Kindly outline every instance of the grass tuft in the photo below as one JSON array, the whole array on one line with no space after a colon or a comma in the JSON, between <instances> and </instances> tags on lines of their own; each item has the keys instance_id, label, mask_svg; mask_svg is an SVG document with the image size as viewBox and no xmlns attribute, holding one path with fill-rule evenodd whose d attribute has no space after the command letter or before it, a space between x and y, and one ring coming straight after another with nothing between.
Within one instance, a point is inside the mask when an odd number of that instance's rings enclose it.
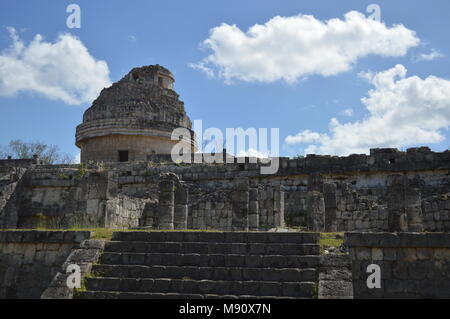
<instances>
[{"instance_id":1,"label":"grass tuft","mask_svg":"<svg viewBox=\"0 0 450 319\"><path fill-rule=\"evenodd\" d=\"M339 252L339 247L343 244L344 240L344 233L339 233L335 232L337 233L321 233L320 236L320 248L321 254L323 254L326 247L335 247Z\"/></svg>"}]
</instances>

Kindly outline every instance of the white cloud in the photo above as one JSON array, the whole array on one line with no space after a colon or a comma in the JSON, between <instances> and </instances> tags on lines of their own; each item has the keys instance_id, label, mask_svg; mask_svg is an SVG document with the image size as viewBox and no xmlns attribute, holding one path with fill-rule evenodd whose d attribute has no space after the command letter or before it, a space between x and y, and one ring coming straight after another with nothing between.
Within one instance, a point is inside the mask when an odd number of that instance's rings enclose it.
<instances>
[{"instance_id":1,"label":"white cloud","mask_svg":"<svg viewBox=\"0 0 450 319\"><path fill-rule=\"evenodd\" d=\"M311 130L305 130L301 132L294 136L288 136L285 141L289 144L306 143L312 143L317 142L323 139L325 137L324 136L318 133L310 131Z\"/></svg>"},{"instance_id":2,"label":"white cloud","mask_svg":"<svg viewBox=\"0 0 450 319\"><path fill-rule=\"evenodd\" d=\"M238 152L237 157L250 157L263 158L267 158L269 157L267 153L258 151L258 150L251 148L246 151L241 150L241 151Z\"/></svg>"},{"instance_id":3,"label":"white cloud","mask_svg":"<svg viewBox=\"0 0 450 319\"><path fill-rule=\"evenodd\" d=\"M353 116L353 111L354 113L353 109L352 109L348 108L350 109L346 109L341 113L346 116L351 117Z\"/></svg>"},{"instance_id":4,"label":"white cloud","mask_svg":"<svg viewBox=\"0 0 450 319\"><path fill-rule=\"evenodd\" d=\"M369 70L370 71L362 71L357 74L358 78L365 80L370 82L372 79L374 75L374 73L373 72Z\"/></svg>"},{"instance_id":5,"label":"white cloud","mask_svg":"<svg viewBox=\"0 0 450 319\"><path fill-rule=\"evenodd\" d=\"M14 28L8 28L13 43L0 53L0 96L14 96L21 92L34 92L42 95L51 100L60 100L68 104L77 105L92 102L98 95L101 89L110 86L109 70L106 62L98 60L91 56L87 49L79 39L69 34L61 34L54 43L46 42L41 35L37 34L28 45L21 40Z\"/></svg>"},{"instance_id":6,"label":"white cloud","mask_svg":"<svg viewBox=\"0 0 450 319\"><path fill-rule=\"evenodd\" d=\"M81 162L81 155L79 152L75 157L73 162L75 163L73 164L80 164Z\"/></svg>"},{"instance_id":7,"label":"white cloud","mask_svg":"<svg viewBox=\"0 0 450 319\"><path fill-rule=\"evenodd\" d=\"M429 54L425 54L425 53L420 54L414 58L413 57L413 62L429 61L436 60L434 59L445 57L445 55L433 48Z\"/></svg>"},{"instance_id":8,"label":"white cloud","mask_svg":"<svg viewBox=\"0 0 450 319\"><path fill-rule=\"evenodd\" d=\"M207 75L208 78L213 78L214 76L214 71L208 67L206 66L202 63L188 63L188 66L195 69L199 70L203 72Z\"/></svg>"},{"instance_id":9,"label":"white cloud","mask_svg":"<svg viewBox=\"0 0 450 319\"><path fill-rule=\"evenodd\" d=\"M370 148L383 147L398 147L440 142L444 140L443 130L447 129L450 125L450 81L433 76L422 79L416 76L406 77L407 69L402 65L397 65L393 68L373 75L370 81L374 87L362 101L369 113L367 117L359 121L347 123L341 123L333 117L330 121L328 134L315 133L308 130L301 132L295 136L288 136L285 141L289 144L304 143L310 143L305 149L305 153L312 153L338 155L346 155L354 153L368 153ZM295 139L303 134L307 136L321 136L316 140L300 139Z\"/></svg>"},{"instance_id":10,"label":"white cloud","mask_svg":"<svg viewBox=\"0 0 450 319\"><path fill-rule=\"evenodd\" d=\"M223 24L210 30L209 38L203 42L203 46L213 52L208 57L190 66L205 71L209 76L214 75L229 83L236 80L248 82L271 82L282 80L290 83L314 74L325 76L335 75L349 70L358 59L370 55L376 55L390 57L404 56L410 48L418 45L420 41L416 36L415 32L401 25L389 27L383 23L365 17L362 13L351 11L346 14L343 20L337 18L326 21L321 21L310 15L301 15L289 17L274 17L263 25L254 25L245 32L240 29L235 25Z\"/></svg>"}]
</instances>

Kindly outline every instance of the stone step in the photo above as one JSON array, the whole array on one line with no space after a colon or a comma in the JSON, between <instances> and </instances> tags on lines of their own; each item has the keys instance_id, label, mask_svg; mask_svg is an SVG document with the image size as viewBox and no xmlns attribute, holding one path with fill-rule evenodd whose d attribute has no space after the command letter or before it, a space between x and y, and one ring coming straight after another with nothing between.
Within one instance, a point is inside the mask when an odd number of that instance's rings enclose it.
<instances>
[{"instance_id":1,"label":"stone step","mask_svg":"<svg viewBox=\"0 0 450 319\"><path fill-rule=\"evenodd\" d=\"M100 258L100 263L110 265L122 265L173 266L188 266L211 267L239 267L262 268L313 268L318 266L320 262L320 256L310 255L312 256L301 256L289 255L285 256L279 255L250 255L228 254L187 254L165 253L120 253L104 252Z\"/></svg>"},{"instance_id":2,"label":"stone step","mask_svg":"<svg viewBox=\"0 0 450 319\"><path fill-rule=\"evenodd\" d=\"M220 281L202 280L162 279L151 279L117 278L105 277L103 278L87 278L86 283L86 288L90 291L106 291L129 292L177 293L180 294L206 294L237 295L270 296L291 297L314 297L316 293L316 282L280 282L258 281Z\"/></svg>"},{"instance_id":3,"label":"stone step","mask_svg":"<svg viewBox=\"0 0 450 319\"><path fill-rule=\"evenodd\" d=\"M181 279L204 280L225 280L248 281L269 281L288 282L317 281L318 277L317 269L311 268L302 269L288 268L238 268L216 267L209 267L187 266L183 267L175 266L146 266L124 265L94 265L92 271L96 276L107 277L132 278L164 278Z\"/></svg>"},{"instance_id":4,"label":"stone step","mask_svg":"<svg viewBox=\"0 0 450 319\"><path fill-rule=\"evenodd\" d=\"M261 255L320 255L320 244L272 243L229 243L207 242L144 242L122 241L113 241L106 243L105 252L123 252L152 253L176 253L223 254Z\"/></svg>"},{"instance_id":5,"label":"stone step","mask_svg":"<svg viewBox=\"0 0 450 319\"><path fill-rule=\"evenodd\" d=\"M76 299L306 299L304 298L281 297L271 296L263 296L241 295L228 295L208 294L204 295L200 294L191 294L169 293L153 293L131 292L124 292L102 291L85 291L77 293Z\"/></svg>"},{"instance_id":6,"label":"stone step","mask_svg":"<svg viewBox=\"0 0 450 319\"><path fill-rule=\"evenodd\" d=\"M283 233L269 232L162 232L140 231L135 231L133 232L114 232L112 238L113 241L154 242L207 242L230 243L274 243L285 244L289 243L302 244L318 244L320 239L320 233L298 232L287 232Z\"/></svg>"}]
</instances>

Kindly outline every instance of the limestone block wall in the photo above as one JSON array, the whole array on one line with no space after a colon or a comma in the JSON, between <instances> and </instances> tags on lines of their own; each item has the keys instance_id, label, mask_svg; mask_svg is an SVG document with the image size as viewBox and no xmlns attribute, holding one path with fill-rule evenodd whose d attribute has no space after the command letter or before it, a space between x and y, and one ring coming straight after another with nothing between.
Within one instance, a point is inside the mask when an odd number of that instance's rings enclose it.
<instances>
[{"instance_id":1,"label":"limestone block wall","mask_svg":"<svg viewBox=\"0 0 450 319\"><path fill-rule=\"evenodd\" d=\"M38 158L35 158L31 159L0 159L0 168L5 168L7 169L12 167L29 168L33 167L39 164L41 164L42 161Z\"/></svg>"},{"instance_id":2,"label":"limestone block wall","mask_svg":"<svg viewBox=\"0 0 450 319\"><path fill-rule=\"evenodd\" d=\"M337 201L336 222L338 231L388 231L388 215L387 204L377 192L373 192L369 189L358 190L350 187L348 184L340 182L337 186Z\"/></svg>"},{"instance_id":3,"label":"limestone block wall","mask_svg":"<svg viewBox=\"0 0 450 319\"><path fill-rule=\"evenodd\" d=\"M0 299L18 299L31 298L35 299L40 298L43 291L47 288L55 274L60 270L62 265L71 252L73 248L78 246L82 242L90 237L90 232L78 232L70 231L64 232L58 231L54 232L48 231L0 231Z\"/></svg>"},{"instance_id":4,"label":"limestone block wall","mask_svg":"<svg viewBox=\"0 0 450 319\"><path fill-rule=\"evenodd\" d=\"M24 182L22 187L19 192L18 211L18 228L26 228L43 227L50 228L73 227L83 227L87 225L99 226L104 223L106 191L107 187L107 174L100 172L85 172L80 170L66 169L58 169L54 170L40 170L28 171L24 178Z\"/></svg>"},{"instance_id":5,"label":"limestone block wall","mask_svg":"<svg viewBox=\"0 0 450 319\"><path fill-rule=\"evenodd\" d=\"M324 196L325 208L324 206L325 224L324 229L328 231L371 231L375 232L386 231L448 231L448 213L445 207L448 196L448 188L450 184L449 177L438 172L427 172L408 173L404 175L392 174L385 172L380 172L370 176L349 176L344 179L338 176L323 175L324 185L321 190ZM302 226L307 225L307 219L310 212L307 205L307 190L304 189L300 191L287 192L287 215L286 219L292 226ZM304 217L296 219L290 217L299 215ZM400 219L403 219L403 228L400 227ZM285 190L293 187L284 186Z\"/></svg>"},{"instance_id":6,"label":"limestone block wall","mask_svg":"<svg viewBox=\"0 0 450 319\"><path fill-rule=\"evenodd\" d=\"M86 162L90 161L119 162L119 151L128 151L128 161L146 161L150 159L153 154L170 154L172 148L176 142L170 140L170 136L166 133L160 137L157 136L158 132L154 132L155 136L141 136L137 134L133 135L110 135L97 137L90 139L84 140L81 147L81 161Z\"/></svg>"},{"instance_id":7,"label":"limestone block wall","mask_svg":"<svg viewBox=\"0 0 450 319\"><path fill-rule=\"evenodd\" d=\"M22 178L26 171L26 168L18 167L0 166L0 228L14 228L17 223L17 212L16 210L17 194L15 194L16 189L19 185Z\"/></svg>"},{"instance_id":8,"label":"limestone block wall","mask_svg":"<svg viewBox=\"0 0 450 319\"><path fill-rule=\"evenodd\" d=\"M423 219L423 226L425 231L432 232L436 231L441 232L450 232L450 194L442 194L428 197L423 199L421 203L422 207Z\"/></svg>"},{"instance_id":9,"label":"limestone block wall","mask_svg":"<svg viewBox=\"0 0 450 319\"><path fill-rule=\"evenodd\" d=\"M106 205L104 223L102 227L113 228L134 228L140 226L140 220L142 217L145 207L146 203L142 200L131 198L124 196L123 198L122 196L117 198L107 200Z\"/></svg>"},{"instance_id":10,"label":"limestone block wall","mask_svg":"<svg viewBox=\"0 0 450 319\"><path fill-rule=\"evenodd\" d=\"M291 187L287 186L285 189L285 215L286 223L290 226L299 226L306 225L307 221L307 191L305 186L299 187Z\"/></svg>"},{"instance_id":11,"label":"limestone block wall","mask_svg":"<svg viewBox=\"0 0 450 319\"><path fill-rule=\"evenodd\" d=\"M233 230L268 230L272 228L281 227L284 225L284 193L279 189L268 186L267 187L260 185L256 188L241 184L233 188L228 188L223 184L224 188L220 191L202 194L200 201L192 205L189 205L187 225L188 229L212 229L228 231Z\"/></svg>"},{"instance_id":12,"label":"limestone block wall","mask_svg":"<svg viewBox=\"0 0 450 319\"><path fill-rule=\"evenodd\" d=\"M281 186L264 186L260 186L258 194L259 213L259 217L258 230L268 230L272 228L282 227L286 226L285 225L286 196L284 190Z\"/></svg>"},{"instance_id":13,"label":"limestone block wall","mask_svg":"<svg viewBox=\"0 0 450 319\"><path fill-rule=\"evenodd\" d=\"M140 191L127 189L123 195L120 187L132 188L134 183L119 183L119 177L116 172L99 169L86 170L69 168L57 168L55 169L40 169L27 171L19 188L15 192L16 199L13 204L13 210L4 216L17 221L8 228L64 228L99 227L126 228L138 226L146 201L136 197ZM134 197L126 196L127 192L134 192Z\"/></svg>"},{"instance_id":14,"label":"limestone block wall","mask_svg":"<svg viewBox=\"0 0 450 319\"><path fill-rule=\"evenodd\" d=\"M105 247L106 241L104 240L84 240L81 244L76 246L62 265L48 286L40 296L41 299L73 299L76 293L75 289L68 287L67 282L72 273L67 271L70 265L76 265L80 267L80 278L82 283L87 275L91 274L93 265L98 263L100 257Z\"/></svg>"},{"instance_id":15,"label":"limestone block wall","mask_svg":"<svg viewBox=\"0 0 450 319\"><path fill-rule=\"evenodd\" d=\"M388 231L387 211L385 207L379 206L375 208L367 208L361 211L360 210L346 211L338 211L337 214L338 227L338 231Z\"/></svg>"},{"instance_id":16,"label":"limestone block wall","mask_svg":"<svg viewBox=\"0 0 450 319\"><path fill-rule=\"evenodd\" d=\"M202 202L190 208L188 215L187 226L188 229L213 229L217 230L230 231L232 227L232 216L233 212L232 207L232 201L205 201L207 202Z\"/></svg>"},{"instance_id":17,"label":"limestone block wall","mask_svg":"<svg viewBox=\"0 0 450 319\"><path fill-rule=\"evenodd\" d=\"M78 226L101 227L133 227L137 226L156 227L160 189L159 180L163 174L173 174L185 185L189 197L183 202L174 202L174 215L187 213L186 227L226 229L238 210L247 216L243 227L269 229L286 222L290 226L307 227L311 210L308 206L308 192L314 191L323 195L323 210L316 210L314 214L322 219L322 229L329 231L446 231L450 228L445 194L450 194L450 152L434 153L425 148L402 151L392 150L372 150L371 155L354 155L347 157L309 156L299 159L280 158L280 169L276 174L268 175L261 174L259 163L250 163L250 158L244 158L242 163L223 164L183 164L146 162L93 164L87 165L83 176L79 176L82 170L79 166L56 166L48 165L29 168L22 179L20 187L14 190L16 201L9 200L11 210L8 214L0 213L0 222L6 215L20 227L65 227ZM240 196L236 188L238 179L248 179L248 186L240 205L236 205L231 193L236 190L236 198ZM283 200L277 201L278 191L283 193ZM283 204L283 210L274 203ZM283 211L284 216L273 212Z\"/></svg>"},{"instance_id":18,"label":"limestone block wall","mask_svg":"<svg viewBox=\"0 0 450 319\"><path fill-rule=\"evenodd\" d=\"M349 247L352 266L354 298L450 298L450 234L446 233L347 233L345 243ZM367 267L372 264L379 265L381 276L381 288L368 289L367 278L373 272L367 273Z\"/></svg>"}]
</instances>

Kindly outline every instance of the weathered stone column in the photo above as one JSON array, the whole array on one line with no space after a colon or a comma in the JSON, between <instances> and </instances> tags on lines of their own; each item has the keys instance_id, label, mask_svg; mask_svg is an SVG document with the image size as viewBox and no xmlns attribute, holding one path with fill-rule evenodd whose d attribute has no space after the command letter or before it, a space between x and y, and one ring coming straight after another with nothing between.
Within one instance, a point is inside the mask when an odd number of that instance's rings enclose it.
<instances>
[{"instance_id":1,"label":"weathered stone column","mask_svg":"<svg viewBox=\"0 0 450 319\"><path fill-rule=\"evenodd\" d=\"M158 216L157 227L160 229L167 229L169 230L174 229L174 180L163 180L159 182L160 193L159 197Z\"/></svg>"},{"instance_id":2,"label":"weathered stone column","mask_svg":"<svg viewBox=\"0 0 450 319\"><path fill-rule=\"evenodd\" d=\"M308 178L307 183L308 183L307 187L308 191L315 191L323 193L324 181L324 177L320 174L316 173L312 173L308 175Z\"/></svg>"},{"instance_id":3,"label":"weathered stone column","mask_svg":"<svg viewBox=\"0 0 450 319\"><path fill-rule=\"evenodd\" d=\"M249 182L248 178L237 178L234 180L235 184L234 189L232 193L232 209L233 213L232 218L232 225L231 229L234 231L248 231L248 222L249 200Z\"/></svg>"},{"instance_id":4,"label":"weathered stone column","mask_svg":"<svg viewBox=\"0 0 450 319\"><path fill-rule=\"evenodd\" d=\"M313 173L308 175L308 183L307 187L308 191L306 200L307 202L307 226L309 231L325 231L325 201L323 193L324 189L324 177L320 174Z\"/></svg>"},{"instance_id":5,"label":"weathered stone column","mask_svg":"<svg viewBox=\"0 0 450 319\"><path fill-rule=\"evenodd\" d=\"M423 225L423 217L421 203L422 202L421 193L420 189L411 187L408 187L405 191L405 206L408 224L408 232L422 232L424 228Z\"/></svg>"},{"instance_id":6,"label":"weathered stone column","mask_svg":"<svg viewBox=\"0 0 450 319\"><path fill-rule=\"evenodd\" d=\"M324 191L325 213L325 231L330 232L337 232L337 226L336 213L337 209L336 188L336 184L332 183L324 183L323 186Z\"/></svg>"},{"instance_id":7,"label":"weathered stone column","mask_svg":"<svg viewBox=\"0 0 450 319\"><path fill-rule=\"evenodd\" d=\"M158 207L159 206L155 203L146 203L143 210L143 213L141 225L142 227L153 228L155 227L155 223L157 223Z\"/></svg>"},{"instance_id":8,"label":"weathered stone column","mask_svg":"<svg viewBox=\"0 0 450 319\"><path fill-rule=\"evenodd\" d=\"M404 232L408 231L415 232L419 232L423 231L422 213L421 204L421 194L420 189L415 187L414 182L409 180L408 177L400 175L394 175L388 177L388 188L387 192L388 208L388 219L389 231L394 232Z\"/></svg>"},{"instance_id":9,"label":"weathered stone column","mask_svg":"<svg viewBox=\"0 0 450 319\"><path fill-rule=\"evenodd\" d=\"M174 229L187 229L188 210L189 194L189 189L182 185L178 185L175 190L175 197L174 220Z\"/></svg>"},{"instance_id":10,"label":"weathered stone column","mask_svg":"<svg viewBox=\"0 0 450 319\"><path fill-rule=\"evenodd\" d=\"M325 221L325 203L323 194L319 192L315 191L310 191L307 195L307 202L308 212L307 219L308 231L324 231Z\"/></svg>"},{"instance_id":11,"label":"weathered stone column","mask_svg":"<svg viewBox=\"0 0 450 319\"><path fill-rule=\"evenodd\" d=\"M258 189L256 188L251 188L249 191L249 201L248 218L248 222L249 230L252 231L258 231L259 229L259 210L258 193Z\"/></svg>"},{"instance_id":12,"label":"weathered stone column","mask_svg":"<svg viewBox=\"0 0 450 319\"><path fill-rule=\"evenodd\" d=\"M285 193L282 188L281 185L274 190L274 226L277 227L284 227L285 225L284 215L285 207Z\"/></svg>"},{"instance_id":13,"label":"weathered stone column","mask_svg":"<svg viewBox=\"0 0 450 319\"><path fill-rule=\"evenodd\" d=\"M274 188L272 187L267 187L266 192L266 199L265 203L266 215L266 228L269 229L275 227L274 211Z\"/></svg>"}]
</instances>

